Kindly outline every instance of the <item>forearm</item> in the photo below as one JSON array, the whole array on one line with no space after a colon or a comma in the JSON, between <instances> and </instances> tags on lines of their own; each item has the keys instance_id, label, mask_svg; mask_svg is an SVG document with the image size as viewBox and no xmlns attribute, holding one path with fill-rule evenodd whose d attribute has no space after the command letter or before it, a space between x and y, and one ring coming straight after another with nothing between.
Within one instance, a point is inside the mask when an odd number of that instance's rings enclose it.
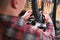
<instances>
[{"instance_id":1,"label":"forearm","mask_svg":"<svg viewBox=\"0 0 60 40\"><path fill-rule=\"evenodd\" d=\"M47 27L45 32L50 33L48 34L54 33L55 35L55 31L53 23L47 23Z\"/></svg>"}]
</instances>

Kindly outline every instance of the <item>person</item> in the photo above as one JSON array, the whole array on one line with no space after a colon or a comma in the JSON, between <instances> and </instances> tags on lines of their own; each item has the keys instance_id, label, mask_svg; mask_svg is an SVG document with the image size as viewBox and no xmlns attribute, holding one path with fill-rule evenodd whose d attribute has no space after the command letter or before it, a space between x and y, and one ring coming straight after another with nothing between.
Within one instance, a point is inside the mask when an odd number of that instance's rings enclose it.
<instances>
[{"instance_id":1,"label":"person","mask_svg":"<svg viewBox=\"0 0 60 40\"><path fill-rule=\"evenodd\" d=\"M24 6L26 2L26 0L21 1L23 0L0 0L0 40L54 40L55 39L54 36L55 38L55 33L53 24L51 19L47 13L43 13L44 17L45 15L45 20L47 24L47 28L45 32L38 28L37 28L34 26L26 24L21 26L20 23L21 22L20 19L22 18L23 21L24 19L23 23L26 23L24 21L28 19L31 14L32 11L27 12L26 14L21 17L18 17L19 13L24 9ZM28 17L25 15L30 15ZM22 6L22 4L23 4L23 5Z\"/></svg>"}]
</instances>

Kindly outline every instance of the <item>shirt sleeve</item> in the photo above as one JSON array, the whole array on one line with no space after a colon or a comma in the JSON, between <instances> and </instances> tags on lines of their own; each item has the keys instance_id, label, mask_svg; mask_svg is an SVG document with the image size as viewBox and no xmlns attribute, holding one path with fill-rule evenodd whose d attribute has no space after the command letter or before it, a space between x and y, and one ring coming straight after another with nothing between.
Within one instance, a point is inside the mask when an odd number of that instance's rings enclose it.
<instances>
[{"instance_id":1,"label":"shirt sleeve","mask_svg":"<svg viewBox=\"0 0 60 40\"><path fill-rule=\"evenodd\" d=\"M55 40L55 31L53 23L47 23L47 27L45 31L46 32L42 31L40 33L40 39L45 40Z\"/></svg>"}]
</instances>

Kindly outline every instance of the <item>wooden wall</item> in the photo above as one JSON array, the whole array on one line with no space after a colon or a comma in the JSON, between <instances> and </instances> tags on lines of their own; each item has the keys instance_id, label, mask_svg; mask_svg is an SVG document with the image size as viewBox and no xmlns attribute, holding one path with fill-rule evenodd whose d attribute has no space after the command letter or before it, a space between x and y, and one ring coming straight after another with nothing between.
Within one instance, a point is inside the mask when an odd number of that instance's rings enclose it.
<instances>
[{"instance_id":1,"label":"wooden wall","mask_svg":"<svg viewBox=\"0 0 60 40\"><path fill-rule=\"evenodd\" d=\"M57 7L56 18L59 19L60 19L60 3Z\"/></svg>"}]
</instances>

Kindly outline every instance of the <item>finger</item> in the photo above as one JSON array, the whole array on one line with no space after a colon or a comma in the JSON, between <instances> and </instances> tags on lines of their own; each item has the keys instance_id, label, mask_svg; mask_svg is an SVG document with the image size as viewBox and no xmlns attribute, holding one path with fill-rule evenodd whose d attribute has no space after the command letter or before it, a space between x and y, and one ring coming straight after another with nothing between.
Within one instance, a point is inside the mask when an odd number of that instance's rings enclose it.
<instances>
[{"instance_id":1,"label":"finger","mask_svg":"<svg viewBox=\"0 0 60 40\"><path fill-rule=\"evenodd\" d=\"M29 9L30 10L26 10L28 11L24 14L31 14L32 12L33 11Z\"/></svg>"}]
</instances>

